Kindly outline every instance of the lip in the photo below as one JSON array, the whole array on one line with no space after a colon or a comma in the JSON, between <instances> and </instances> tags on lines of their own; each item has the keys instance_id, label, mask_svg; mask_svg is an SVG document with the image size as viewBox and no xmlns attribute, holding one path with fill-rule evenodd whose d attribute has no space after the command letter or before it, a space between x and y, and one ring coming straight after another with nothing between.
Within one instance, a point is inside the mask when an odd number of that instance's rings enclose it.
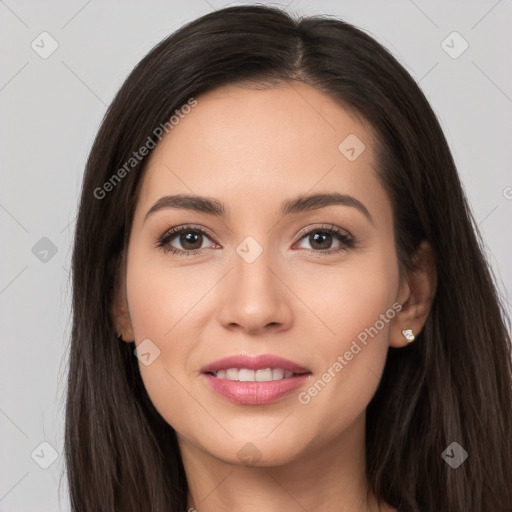
<instances>
[{"instance_id":1,"label":"lip","mask_svg":"<svg viewBox=\"0 0 512 512\"><path fill-rule=\"evenodd\" d=\"M265 354L256 356L238 355L223 358L201 368L202 376L211 389L217 394L233 403L249 405L263 405L272 403L288 395L305 384L311 375L311 371L290 360L270 354ZM269 368L279 368L299 374L279 380L266 382L236 381L215 377L209 373L230 368L244 368L254 370Z\"/></svg>"},{"instance_id":2,"label":"lip","mask_svg":"<svg viewBox=\"0 0 512 512\"><path fill-rule=\"evenodd\" d=\"M270 354L256 355L258 356L239 355L235 355L220 359L201 368L201 373L216 372L223 369L236 368L244 368L254 370L269 368L280 368L297 373L309 373L310 370L301 366L294 362L284 358Z\"/></svg>"},{"instance_id":3,"label":"lip","mask_svg":"<svg viewBox=\"0 0 512 512\"><path fill-rule=\"evenodd\" d=\"M288 395L306 383L312 373L306 373L275 381L261 382L255 382L234 381L217 377L203 372L202 376L213 391L224 398L230 401L238 404L253 405L263 405L272 403Z\"/></svg>"}]
</instances>

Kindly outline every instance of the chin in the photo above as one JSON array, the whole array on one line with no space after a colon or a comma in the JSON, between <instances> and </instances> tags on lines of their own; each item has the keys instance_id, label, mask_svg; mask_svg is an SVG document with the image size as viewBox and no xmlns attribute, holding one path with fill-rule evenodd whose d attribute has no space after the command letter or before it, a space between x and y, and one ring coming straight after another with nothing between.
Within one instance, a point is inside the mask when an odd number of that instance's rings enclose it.
<instances>
[{"instance_id":1,"label":"chin","mask_svg":"<svg viewBox=\"0 0 512 512\"><path fill-rule=\"evenodd\" d=\"M288 428L285 435L279 436L272 438L260 435L249 438L247 434L238 436L232 431L234 437L224 441L220 440L216 442L210 438L206 444L201 443L203 450L212 456L228 464L243 466L258 466L263 467L280 466L291 462L301 457L303 453L303 449L305 445L303 439L295 439L295 436L291 436Z\"/></svg>"}]
</instances>

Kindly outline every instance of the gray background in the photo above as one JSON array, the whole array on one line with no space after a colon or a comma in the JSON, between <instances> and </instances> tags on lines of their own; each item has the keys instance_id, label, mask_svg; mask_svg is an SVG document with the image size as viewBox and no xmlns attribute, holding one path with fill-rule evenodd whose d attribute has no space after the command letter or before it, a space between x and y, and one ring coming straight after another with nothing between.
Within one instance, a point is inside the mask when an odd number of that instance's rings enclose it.
<instances>
[{"instance_id":1,"label":"gray background","mask_svg":"<svg viewBox=\"0 0 512 512\"><path fill-rule=\"evenodd\" d=\"M89 0L38 2L8 0L0 3L0 37L3 47L0 74L1 158L0 209L1 239L0 309L2 332L0 366L0 512L69 510L63 460L63 413L68 340L70 331L70 293L69 272L74 222L84 164L94 136L109 103L131 69L158 42L186 22L229 4L219 0L124 2ZM512 286L511 249L512 177L509 166L512 160L512 79L511 75L512 5L511 0L449 1L298 1L275 3L306 15L320 13L336 15L366 30L389 49L420 84L441 121L486 245L486 250L509 308ZM49 38L41 43L40 33L47 30L60 46L45 60L31 46L33 41L48 50ZM450 57L462 49L463 41L449 34L456 30L470 46L457 58Z\"/></svg>"}]
</instances>

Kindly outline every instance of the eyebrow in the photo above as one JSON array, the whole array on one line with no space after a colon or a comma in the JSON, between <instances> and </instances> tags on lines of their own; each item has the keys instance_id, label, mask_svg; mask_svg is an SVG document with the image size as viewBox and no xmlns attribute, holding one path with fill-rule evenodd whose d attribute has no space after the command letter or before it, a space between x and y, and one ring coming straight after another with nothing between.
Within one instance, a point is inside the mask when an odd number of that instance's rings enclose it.
<instances>
[{"instance_id":1,"label":"eyebrow","mask_svg":"<svg viewBox=\"0 0 512 512\"><path fill-rule=\"evenodd\" d=\"M281 216L315 210L333 205L339 205L353 207L360 211L373 224L375 224L368 210L362 202L350 195L337 193L320 193L311 195L301 195L283 202L281 208ZM210 197L180 194L178 195L164 196L158 199L145 215L144 222L152 215L158 211L167 208L183 209L200 212L223 218L228 217L228 212L224 205L216 199Z\"/></svg>"}]
</instances>

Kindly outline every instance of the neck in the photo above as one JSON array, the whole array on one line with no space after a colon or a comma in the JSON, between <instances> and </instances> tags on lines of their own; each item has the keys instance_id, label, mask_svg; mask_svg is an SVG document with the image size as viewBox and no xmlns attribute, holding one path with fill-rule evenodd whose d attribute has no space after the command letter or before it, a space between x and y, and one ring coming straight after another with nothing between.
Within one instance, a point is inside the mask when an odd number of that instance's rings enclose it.
<instances>
[{"instance_id":1,"label":"neck","mask_svg":"<svg viewBox=\"0 0 512 512\"><path fill-rule=\"evenodd\" d=\"M180 446L189 488L187 504L187 511L208 512L221 512L235 510L242 512L259 512L263 509L267 512L291 510L314 512L337 512L344 510L362 512L393 511L386 505L379 506L374 497L370 495L365 472L364 413L342 436L332 439L327 431L324 438L302 448L299 454L293 456L293 460L277 462L263 459L251 466L220 460L180 437Z\"/></svg>"}]
</instances>

